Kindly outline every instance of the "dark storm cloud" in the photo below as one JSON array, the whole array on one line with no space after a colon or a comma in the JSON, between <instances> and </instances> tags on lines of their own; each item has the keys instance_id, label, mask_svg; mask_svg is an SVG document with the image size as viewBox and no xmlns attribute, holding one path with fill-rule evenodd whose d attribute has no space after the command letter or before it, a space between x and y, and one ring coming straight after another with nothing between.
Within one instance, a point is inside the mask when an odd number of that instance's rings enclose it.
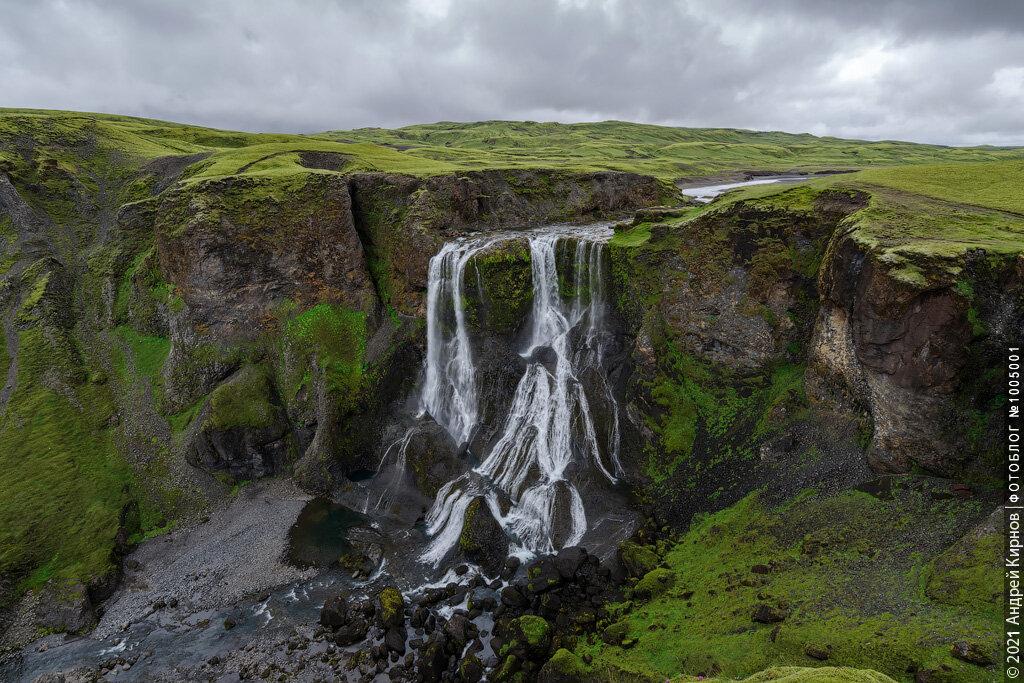
<instances>
[{"instance_id":1,"label":"dark storm cloud","mask_svg":"<svg viewBox=\"0 0 1024 683\"><path fill-rule=\"evenodd\" d=\"M871 138L894 138L962 144L1024 144L1024 2L773 0L666 1L662 0L485 0L310 0L292 3L237 0L44 0L37 2L0 1L0 105L118 112L229 128L304 132L364 126L394 126L440 120L520 119L569 121L619 119L676 125L740 127Z\"/></svg>"}]
</instances>

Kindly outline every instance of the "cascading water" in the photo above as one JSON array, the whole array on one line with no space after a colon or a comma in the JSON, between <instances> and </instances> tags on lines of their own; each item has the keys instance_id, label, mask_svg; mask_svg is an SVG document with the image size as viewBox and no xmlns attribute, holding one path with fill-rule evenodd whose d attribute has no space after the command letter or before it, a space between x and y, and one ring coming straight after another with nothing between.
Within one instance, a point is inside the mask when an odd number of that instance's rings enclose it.
<instances>
[{"instance_id":1,"label":"cascading water","mask_svg":"<svg viewBox=\"0 0 1024 683\"><path fill-rule=\"evenodd\" d=\"M531 326L522 355L529 364L516 389L508 415L479 467L443 485L426 519L431 542L421 559L437 565L456 543L461 532L465 510L474 498L483 495L491 512L521 552L550 553L557 547L578 544L588 528L585 508L574 478L594 473L614 484L616 478L602 460L599 436L580 374L596 371L614 414L607 438L610 466L618 473L618 409L600 365L608 335L603 326L605 301L601 268L604 245L613 233L607 226L557 227L526 233L530 248L534 296ZM430 263L428 297L428 348L421 406L460 443L466 444L478 422L477 379L463 305L462 284L466 266L476 254L503 240L522 239L523 233L473 237L447 244ZM573 250L571 279L558 277L559 248Z\"/></svg>"}]
</instances>

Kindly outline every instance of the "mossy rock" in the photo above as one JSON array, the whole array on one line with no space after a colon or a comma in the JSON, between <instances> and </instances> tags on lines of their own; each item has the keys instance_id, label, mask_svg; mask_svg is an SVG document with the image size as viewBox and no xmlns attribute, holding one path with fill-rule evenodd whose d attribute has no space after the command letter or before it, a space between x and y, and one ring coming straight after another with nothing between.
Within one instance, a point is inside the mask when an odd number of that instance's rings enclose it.
<instances>
[{"instance_id":1,"label":"mossy rock","mask_svg":"<svg viewBox=\"0 0 1024 683\"><path fill-rule=\"evenodd\" d=\"M507 555L509 543L504 531L494 517L483 497L477 497L472 500L466 509L463 527L458 543L459 550L463 552L467 559L478 564L488 573L493 573L500 568Z\"/></svg>"},{"instance_id":2,"label":"mossy rock","mask_svg":"<svg viewBox=\"0 0 1024 683\"><path fill-rule=\"evenodd\" d=\"M561 647L541 669L537 676L538 683L584 683L591 675L590 668L575 654Z\"/></svg>"},{"instance_id":3,"label":"mossy rock","mask_svg":"<svg viewBox=\"0 0 1024 683\"><path fill-rule=\"evenodd\" d=\"M464 292L467 321L473 326L501 334L509 334L515 331L531 310L533 297L532 269L530 251L525 241L505 241L474 256L465 270Z\"/></svg>"},{"instance_id":4,"label":"mossy rock","mask_svg":"<svg viewBox=\"0 0 1024 683\"><path fill-rule=\"evenodd\" d=\"M213 392L210 399L211 412L209 418L211 424L218 430L226 430L235 427L251 427L259 429L267 427L280 417L280 408L272 403L271 398L274 393L267 374L259 367L247 364Z\"/></svg>"},{"instance_id":5,"label":"mossy rock","mask_svg":"<svg viewBox=\"0 0 1024 683\"><path fill-rule=\"evenodd\" d=\"M525 615L512 621L509 627L510 638L507 647L509 652L516 653L521 652L533 661L546 655L551 645L551 627L545 619L532 615Z\"/></svg>"},{"instance_id":6,"label":"mossy rock","mask_svg":"<svg viewBox=\"0 0 1024 683\"><path fill-rule=\"evenodd\" d=\"M484 672L484 664L474 655L469 655L460 662L458 679L460 683L476 683L482 679Z\"/></svg>"},{"instance_id":7,"label":"mossy rock","mask_svg":"<svg viewBox=\"0 0 1024 683\"><path fill-rule=\"evenodd\" d=\"M643 577L658 566L660 562L659 558L651 548L628 541L621 543L618 550L619 559L630 576Z\"/></svg>"},{"instance_id":8,"label":"mossy rock","mask_svg":"<svg viewBox=\"0 0 1024 683\"><path fill-rule=\"evenodd\" d=\"M631 594L636 598L649 599L660 595L670 588L674 586L676 577L675 573L669 569L661 568L657 568L647 573L634 587Z\"/></svg>"},{"instance_id":9,"label":"mossy rock","mask_svg":"<svg viewBox=\"0 0 1024 683\"><path fill-rule=\"evenodd\" d=\"M387 587L380 592L377 599L379 608L378 616L380 622L383 627L400 626L404 623L405 618L404 611L405 603L401 593L396 587Z\"/></svg>"},{"instance_id":10,"label":"mossy rock","mask_svg":"<svg viewBox=\"0 0 1024 683\"><path fill-rule=\"evenodd\" d=\"M513 654L509 654L502 662L497 671L493 674L493 678L496 683L520 683L525 680L525 675L521 670L521 660Z\"/></svg>"},{"instance_id":11,"label":"mossy rock","mask_svg":"<svg viewBox=\"0 0 1024 683\"><path fill-rule=\"evenodd\" d=\"M223 472L236 481L250 480L272 475L282 471L295 457L295 445L289 422L267 373L262 367L245 365L215 390L196 418L200 428L188 432L190 440L185 445L187 462L210 472Z\"/></svg>"},{"instance_id":12,"label":"mossy rock","mask_svg":"<svg viewBox=\"0 0 1024 683\"><path fill-rule=\"evenodd\" d=\"M928 575L925 592L928 597L938 602L979 611L996 609L1001 605L1003 578L1001 563L1003 548L1003 540L1000 533L1003 511L1000 507L982 523L933 560L928 567Z\"/></svg>"},{"instance_id":13,"label":"mossy rock","mask_svg":"<svg viewBox=\"0 0 1024 683\"><path fill-rule=\"evenodd\" d=\"M623 621L614 623L605 628L601 635L603 642L609 645L618 646L628 637L630 631L628 622Z\"/></svg>"}]
</instances>

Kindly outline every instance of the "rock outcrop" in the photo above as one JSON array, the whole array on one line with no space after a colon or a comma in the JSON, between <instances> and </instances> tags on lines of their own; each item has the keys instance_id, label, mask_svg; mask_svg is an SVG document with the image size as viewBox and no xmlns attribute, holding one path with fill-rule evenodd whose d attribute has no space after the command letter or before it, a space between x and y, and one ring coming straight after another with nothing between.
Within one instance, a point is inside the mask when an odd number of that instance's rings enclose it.
<instances>
[{"instance_id":1,"label":"rock outcrop","mask_svg":"<svg viewBox=\"0 0 1024 683\"><path fill-rule=\"evenodd\" d=\"M838 236L831 245L821 273L821 306L810 350L807 382L808 396L821 403L869 415L873 429L868 455L871 466L881 472L907 472L917 466L949 477L984 468L963 430L951 429L952 425L963 426L964 399L972 404L979 389L966 371L973 355L991 357L991 349L1010 341L998 324L997 315L1019 322L1024 320L1024 304L1015 292L1020 292L1020 258L1000 272L980 273L972 265L985 257L966 258L959 279L953 273L962 269L947 259L927 266L923 278L907 278L904 263L886 263L878 254L852 236ZM987 296L977 296L971 275L982 277Z\"/></svg>"}]
</instances>

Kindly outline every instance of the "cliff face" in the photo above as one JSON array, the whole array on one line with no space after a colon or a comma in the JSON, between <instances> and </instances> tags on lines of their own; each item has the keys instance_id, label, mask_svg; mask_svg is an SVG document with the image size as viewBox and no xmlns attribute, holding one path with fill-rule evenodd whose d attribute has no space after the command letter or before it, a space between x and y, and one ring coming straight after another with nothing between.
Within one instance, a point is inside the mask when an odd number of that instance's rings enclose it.
<instances>
[{"instance_id":1,"label":"cliff face","mask_svg":"<svg viewBox=\"0 0 1024 683\"><path fill-rule=\"evenodd\" d=\"M408 315L423 316L428 261L441 244L464 232L495 229L528 227L547 223L599 218L666 201L674 195L674 190L650 176L609 172L580 174L551 171L494 170L465 173L461 175L417 179L387 174L360 174L353 177L351 183L353 204L356 208L356 226L363 239L370 257L370 266L382 283L382 297L397 310Z\"/></svg>"},{"instance_id":2,"label":"cliff face","mask_svg":"<svg viewBox=\"0 0 1024 683\"><path fill-rule=\"evenodd\" d=\"M640 441L629 464L632 479L651 492L660 510L685 518L692 512L721 506L770 481L786 486L835 485L864 476L864 459L876 473L907 473L921 469L941 476L990 481L996 476L1000 352L1024 326L1019 249L974 249L983 232L961 245L939 239L942 249L888 236L871 218L869 188L795 189L774 197L731 202L691 220L644 223L620 233L611 243L617 306L634 338L628 393Z\"/></svg>"},{"instance_id":3,"label":"cliff face","mask_svg":"<svg viewBox=\"0 0 1024 683\"><path fill-rule=\"evenodd\" d=\"M380 173L339 173L349 162L323 153L302 154L298 172L235 175L187 180L209 154L168 157L145 163L109 148L110 142L88 128L67 130L46 124L0 143L0 309L0 458L15 482L32 482L1 494L5 552L0 569L5 595L21 579L33 586L54 575L63 599L82 605L83 620L50 628L87 628L90 600L100 600L114 584L129 537L194 514L210 501L226 496L232 484L289 471L309 490L327 490L353 471L373 468L390 401L405 396L420 367L427 262L441 244L465 232L603 217L663 201L672 190L653 178L628 174L491 171L422 178ZM32 542L42 527L50 545ZM84 521L75 511L92 510Z\"/></svg>"},{"instance_id":4,"label":"cliff face","mask_svg":"<svg viewBox=\"0 0 1024 683\"><path fill-rule=\"evenodd\" d=\"M898 268L881 260L875 251L847 235L835 239L821 274L822 300L809 357L808 394L817 402L871 415L873 430L867 455L873 468L881 472L907 472L916 466L946 476L980 475L995 467L991 437L998 430L987 404L1001 392L993 374L999 367L999 351L1013 342L1011 329L1019 331L1024 317L1024 303L1021 298L1021 257L986 264L984 252L975 252L952 262L960 274L953 277L949 263L932 264L926 279L909 281L899 276Z\"/></svg>"},{"instance_id":5,"label":"cliff face","mask_svg":"<svg viewBox=\"0 0 1024 683\"><path fill-rule=\"evenodd\" d=\"M253 161L223 176L203 177L196 166L214 162L201 153L143 162L100 144L91 132L52 134L43 128L0 143L0 463L10 475L0 479L0 588L39 587L51 578L77 610L73 623L46 625L74 630L88 627L91 601L102 600L117 580L120 553L143 534L192 515L247 480L288 472L310 491L329 491L355 471L375 468L391 402L406 396L421 367L428 262L442 244L468 232L603 218L665 202L672 190L653 177L622 173L498 170L425 177L353 170L347 157L318 152L298 154L301 170L247 172ZM623 408L622 465L644 499L676 521L729 504L769 482L781 496L815 485L841 486L879 472L926 470L949 477L990 478L997 448L1001 348L1024 328L1024 259L1011 249L921 251L911 242L879 238L863 221L874 200L871 189L836 186L720 204L699 216L653 211L614 238L607 252L608 289L615 309L608 377ZM483 404L488 422L499 422L523 366L512 345L531 308L529 249L511 242L478 257L465 288L472 338L485 357ZM450 476L456 455L437 434L409 454L420 488L436 490Z\"/></svg>"}]
</instances>

